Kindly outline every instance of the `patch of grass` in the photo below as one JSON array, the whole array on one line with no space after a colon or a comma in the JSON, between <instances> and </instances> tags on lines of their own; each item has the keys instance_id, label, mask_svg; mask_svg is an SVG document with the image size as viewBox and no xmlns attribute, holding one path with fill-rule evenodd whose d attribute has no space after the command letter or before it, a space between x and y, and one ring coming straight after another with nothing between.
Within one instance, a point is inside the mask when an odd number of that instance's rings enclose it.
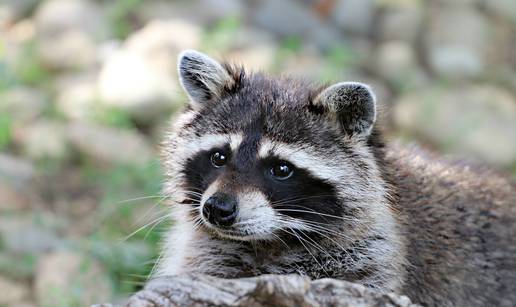
<instances>
[{"instance_id":1,"label":"patch of grass","mask_svg":"<svg viewBox=\"0 0 516 307\"><path fill-rule=\"evenodd\" d=\"M0 92L2 92L12 87L16 84L16 80L13 73L12 72L7 65L7 63L0 58Z\"/></svg>"},{"instance_id":2,"label":"patch of grass","mask_svg":"<svg viewBox=\"0 0 516 307\"><path fill-rule=\"evenodd\" d=\"M18 254L13 254L4 252L0 252L0 274L15 279L26 279L31 277L34 273L37 259L35 255L30 253Z\"/></svg>"},{"instance_id":3,"label":"patch of grass","mask_svg":"<svg viewBox=\"0 0 516 307\"><path fill-rule=\"evenodd\" d=\"M37 53L37 46L36 42L32 41L24 45L18 58L20 59L16 64L14 68L14 75L18 82L32 86L41 86L49 82L51 77L50 73L44 66L41 62L39 57Z\"/></svg>"},{"instance_id":4,"label":"patch of grass","mask_svg":"<svg viewBox=\"0 0 516 307\"><path fill-rule=\"evenodd\" d=\"M304 43L301 37L297 36L290 36L283 40L280 45L276 52L272 67L271 68L275 73L279 73L283 71L285 61L290 57L302 51Z\"/></svg>"},{"instance_id":5,"label":"patch of grass","mask_svg":"<svg viewBox=\"0 0 516 307\"><path fill-rule=\"evenodd\" d=\"M7 147L10 143L12 139L12 120L10 115L6 113L0 113L0 151L6 149Z\"/></svg>"},{"instance_id":6,"label":"patch of grass","mask_svg":"<svg viewBox=\"0 0 516 307\"><path fill-rule=\"evenodd\" d=\"M138 290L152 269L152 260L157 258L159 251L159 241L168 221L164 220L155 227L152 225L137 232L134 232L142 226L135 222L143 223L142 216L154 204L160 201L160 193L162 177L158 162L144 166L120 165L112 169L100 169L88 165L84 165L83 174L86 180L103 188L103 196L99 212L100 225L97 231L88 239L86 248L89 253L100 259L108 270L113 280L118 293L130 293ZM130 199L149 196L156 197L132 201Z\"/></svg>"},{"instance_id":7,"label":"patch of grass","mask_svg":"<svg viewBox=\"0 0 516 307\"><path fill-rule=\"evenodd\" d=\"M298 53L302 50L303 44L303 43L302 39L298 36L289 36L291 37L287 37L282 43L281 46L281 50L288 51L294 53Z\"/></svg>"},{"instance_id":8,"label":"patch of grass","mask_svg":"<svg viewBox=\"0 0 516 307\"><path fill-rule=\"evenodd\" d=\"M335 45L328 50L324 57L325 62L325 66L321 77L326 80L336 80L340 79L345 69L351 67L357 60L357 55L348 47L344 45Z\"/></svg>"},{"instance_id":9,"label":"patch of grass","mask_svg":"<svg viewBox=\"0 0 516 307\"><path fill-rule=\"evenodd\" d=\"M208 51L208 52L212 51L223 52L229 49L233 40L236 32L242 25L240 18L236 16L232 16L219 20L212 28L207 30L204 34L202 42L202 49Z\"/></svg>"},{"instance_id":10,"label":"patch of grass","mask_svg":"<svg viewBox=\"0 0 516 307\"><path fill-rule=\"evenodd\" d=\"M129 34L133 32L136 28L134 18L136 11L140 8L143 3L143 0L117 0L109 2L108 11L108 18L116 38L123 39L127 38Z\"/></svg>"},{"instance_id":11,"label":"patch of grass","mask_svg":"<svg viewBox=\"0 0 516 307\"><path fill-rule=\"evenodd\" d=\"M134 128L134 124L129 114L128 114L122 110L115 108L98 108L95 112L95 117L96 121L102 124L109 126L126 129L130 129Z\"/></svg>"}]
</instances>

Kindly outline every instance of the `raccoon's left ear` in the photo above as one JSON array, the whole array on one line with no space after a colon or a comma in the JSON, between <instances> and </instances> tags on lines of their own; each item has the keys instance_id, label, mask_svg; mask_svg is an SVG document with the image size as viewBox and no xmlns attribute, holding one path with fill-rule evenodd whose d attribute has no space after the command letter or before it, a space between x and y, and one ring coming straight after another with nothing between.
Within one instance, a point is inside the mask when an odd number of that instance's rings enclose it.
<instances>
[{"instance_id":1,"label":"raccoon's left ear","mask_svg":"<svg viewBox=\"0 0 516 307\"><path fill-rule=\"evenodd\" d=\"M231 88L235 82L228 71L221 64L204 54L194 50L184 50L178 57L178 71L180 82L182 86L190 98L191 102L193 106L199 108L206 102L220 97L225 89Z\"/></svg>"},{"instance_id":2,"label":"raccoon's left ear","mask_svg":"<svg viewBox=\"0 0 516 307\"><path fill-rule=\"evenodd\" d=\"M342 82L333 85L325 89L320 93L316 97L313 101L313 106L322 109L322 113L326 113L332 118L337 120L345 132L351 136L358 136L367 137L371 132L376 119L376 98L370 87L364 84L357 82Z\"/></svg>"}]
</instances>

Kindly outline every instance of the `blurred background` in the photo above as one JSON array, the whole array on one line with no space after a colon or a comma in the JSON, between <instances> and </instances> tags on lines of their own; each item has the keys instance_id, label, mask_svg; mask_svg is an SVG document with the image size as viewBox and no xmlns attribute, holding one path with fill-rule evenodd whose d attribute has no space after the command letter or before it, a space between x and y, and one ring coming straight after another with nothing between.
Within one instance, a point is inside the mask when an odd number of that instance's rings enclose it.
<instances>
[{"instance_id":1,"label":"blurred background","mask_svg":"<svg viewBox=\"0 0 516 307\"><path fill-rule=\"evenodd\" d=\"M141 287L158 254L160 235L168 225L159 192L162 179L158 157L158 146L173 114L185 104L186 98L178 85L175 66L177 53L186 48L200 49L219 59L225 58L273 74L287 73L324 81L359 80L372 85L382 104L383 121L390 139L419 143L432 150L480 161L509 174L516 175L516 2L512 0L252 0L246 1L226 0L165 1L153 0L0 0L0 306L81 306L100 301L119 301Z\"/></svg>"}]
</instances>

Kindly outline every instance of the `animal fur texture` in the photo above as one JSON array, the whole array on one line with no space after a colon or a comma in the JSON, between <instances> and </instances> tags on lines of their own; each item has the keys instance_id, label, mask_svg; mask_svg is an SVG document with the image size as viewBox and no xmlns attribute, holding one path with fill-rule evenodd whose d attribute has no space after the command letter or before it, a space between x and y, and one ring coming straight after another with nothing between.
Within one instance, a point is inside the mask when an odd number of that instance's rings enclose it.
<instances>
[{"instance_id":1,"label":"animal fur texture","mask_svg":"<svg viewBox=\"0 0 516 307\"><path fill-rule=\"evenodd\" d=\"M181 83L191 102L178 117L163 146L163 160L167 175L163 193L169 200L174 224L167 236L155 275L173 275L185 273L202 273L222 277L241 277L272 273L279 274L296 273L315 278L331 277L360 283L380 291L393 291L408 295L415 302L431 306L515 306L516 300L516 187L510 180L486 170L437 158L416 148L384 145L376 121L376 98L368 85L348 81L325 87L289 77L273 78L261 73L248 73L243 68L219 63L203 54L190 50L179 55L178 69ZM219 208L221 216L214 217L210 209Z\"/></svg>"}]
</instances>

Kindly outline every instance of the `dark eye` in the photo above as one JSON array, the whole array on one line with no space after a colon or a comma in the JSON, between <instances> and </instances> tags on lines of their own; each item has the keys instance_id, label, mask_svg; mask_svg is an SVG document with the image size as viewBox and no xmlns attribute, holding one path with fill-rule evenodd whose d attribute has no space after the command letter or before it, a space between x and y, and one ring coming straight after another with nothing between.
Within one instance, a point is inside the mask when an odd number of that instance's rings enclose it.
<instances>
[{"instance_id":1,"label":"dark eye","mask_svg":"<svg viewBox=\"0 0 516 307\"><path fill-rule=\"evenodd\" d=\"M227 156L223 153L218 151L211 154L211 162L214 167L219 168L223 166L227 163Z\"/></svg>"},{"instance_id":2,"label":"dark eye","mask_svg":"<svg viewBox=\"0 0 516 307\"><path fill-rule=\"evenodd\" d=\"M284 180L289 178L291 177L293 173L293 169L291 165L288 163L283 161L276 164L270 169L271 175L275 178L280 180Z\"/></svg>"}]
</instances>

